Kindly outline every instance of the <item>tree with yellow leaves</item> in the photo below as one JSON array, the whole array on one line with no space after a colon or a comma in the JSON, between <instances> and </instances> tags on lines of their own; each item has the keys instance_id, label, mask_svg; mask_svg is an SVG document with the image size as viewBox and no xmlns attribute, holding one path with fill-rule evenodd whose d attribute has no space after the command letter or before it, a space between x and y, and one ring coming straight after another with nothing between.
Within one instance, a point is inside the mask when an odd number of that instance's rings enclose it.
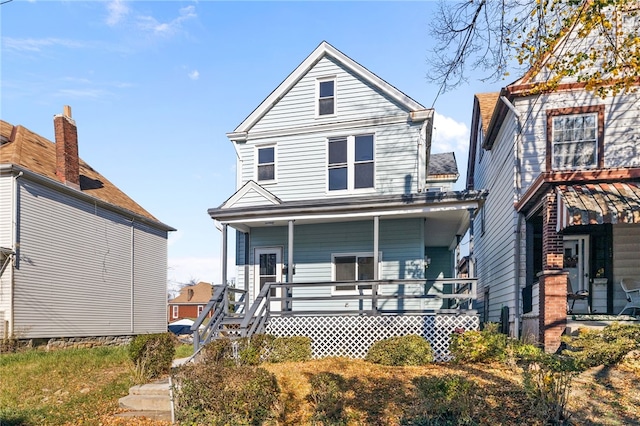
<instances>
[{"instance_id":1,"label":"tree with yellow leaves","mask_svg":"<svg viewBox=\"0 0 640 426\"><path fill-rule=\"evenodd\" d=\"M570 83L580 85L600 96L636 90L640 79L640 0L467 0L455 2L442 1L432 24L431 33L437 44L429 61L432 67L428 79L441 85L440 91L444 92L466 81L468 69L485 70L483 81L495 81L508 75L507 69L519 66L528 69L529 80L535 82L530 88L531 94L553 90L560 84Z\"/></svg>"}]
</instances>

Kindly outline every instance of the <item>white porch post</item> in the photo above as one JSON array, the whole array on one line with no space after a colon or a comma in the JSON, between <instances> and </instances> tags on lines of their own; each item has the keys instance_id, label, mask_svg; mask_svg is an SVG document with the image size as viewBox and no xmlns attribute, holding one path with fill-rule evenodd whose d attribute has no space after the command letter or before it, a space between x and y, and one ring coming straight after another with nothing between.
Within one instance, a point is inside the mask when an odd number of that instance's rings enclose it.
<instances>
[{"instance_id":1,"label":"white porch post","mask_svg":"<svg viewBox=\"0 0 640 426\"><path fill-rule=\"evenodd\" d=\"M287 283L293 283L293 276L294 264L293 260L294 252L294 220L289 220L288 225L288 256L287 263L288 261L287 276ZM291 291L289 287L285 287L285 298L282 310L285 311L291 310L291 300L290 302Z\"/></svg>"},{"instance_id":2,"label":"white porch post","mask_svg":"<svg viewBox=\"0 0 640 426\"><path fill-rule=\"evenodd\" d=\"M227 282L227 238L228 224L222 224L222 239L221 262L222 260L221 269L221 275L222 285L225 285Z\"/></svg>"},{"instance_id":3,"label":"white porch post","mask_svg":"<svg viewBox=\"0 0 640 426\"><path fill-rule=\"evenodd\" d=\"M373 245L374 243L373 252L374 274L374 279L376 282L379 278L379 216L374 216L374 226Z\"/></svg>"}]
</instances>

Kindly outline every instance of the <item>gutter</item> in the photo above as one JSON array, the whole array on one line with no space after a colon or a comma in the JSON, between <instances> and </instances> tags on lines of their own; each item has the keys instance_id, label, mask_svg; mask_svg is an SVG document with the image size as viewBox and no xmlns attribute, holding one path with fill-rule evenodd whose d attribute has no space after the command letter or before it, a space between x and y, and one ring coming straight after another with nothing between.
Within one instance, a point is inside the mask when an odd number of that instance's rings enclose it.
<instances>
[{"instance_id":1,"label":"gutter","mask_svg":"<svg viewBox=\"0 0 640 426\"><path fill-rule=\"evenodd\" d=\"M19 257L19 244L17 240L18 230L18 219L19 215L17 198L18 200L18 179L24 175L23 171L19 171L13 178L14 181L12 185L12 212L11 235L11 241L13 253L13 264L10 275L10 319L9 317L10 324L9 337L13 336L14 332L15 305L14 301L15 281L15 271Z\"/></svg>"},{"instance_id":2,"label":"gutter","mask_svg":"<svg viewBox=\"0 0 640 426\"><path fill-rule=\"evenodd\" d=\"M30 180L44 185L64 193L99 206L107 210L121 214L158 229L165 231L176 231L176 229L159 221L152 219L93 196L66 186L57 181L33 172L23 167L10 163L8 164L0 164L0 173L13 173L17 172L22 176Z\"/></svg>"}]
</instances>

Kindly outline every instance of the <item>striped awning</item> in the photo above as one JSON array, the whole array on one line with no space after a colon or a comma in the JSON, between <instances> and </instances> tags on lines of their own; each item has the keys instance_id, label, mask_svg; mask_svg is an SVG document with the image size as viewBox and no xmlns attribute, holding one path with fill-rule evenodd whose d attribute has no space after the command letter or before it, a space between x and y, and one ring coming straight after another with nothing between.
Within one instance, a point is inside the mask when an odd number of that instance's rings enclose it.
<instances>
[{"instance_id":1,"label":"striped awning","mask_svg":"<svg viewBox=\"0 0 640 426\"><path fill-rule=\"evenodd\" d=\"M569 226L574 226L596 224L636 223L640 224L640 182L618 182L614 183L602 183L571 185L557 185L558 209L558 218L556 230L559 232Z\"/></svg>"}]
</instances>

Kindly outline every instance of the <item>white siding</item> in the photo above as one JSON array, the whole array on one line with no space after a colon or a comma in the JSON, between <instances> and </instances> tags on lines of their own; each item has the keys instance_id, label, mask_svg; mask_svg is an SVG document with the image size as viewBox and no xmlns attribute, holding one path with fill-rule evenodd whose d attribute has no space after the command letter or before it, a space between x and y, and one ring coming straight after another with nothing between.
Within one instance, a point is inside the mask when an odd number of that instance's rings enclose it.
<instances>
[{"instance_id":1,"label":"white siding","mask_svg":"<svg viewBox=\"0 0 640 426\"><path fill-rule=\"evenodd\" d=\"M22 337L60 337L128 334L132 332L131 323L132 232L130 220L93 204L61 194L51 189L20 179L19 264L15 274L15 332ZM140 254L144 255L134 273L140 276L140 290L144 291L134 303L143 312L153 306L162 312L155 331L166 325L166 252L158 248L163 244L159 238L151 245L141 233L137 232ZM147 259L156 259L163 256L165 260L158 260L149 268L164 268L152 274L143 264ZM158 295L152 292L160 292L163 302L158 305ZM164 277L160 286L158 281L160 276Z\"/></svg>"},{"instance_id":2,"label":"white siding","mask_svg":"<svg viewBox=\"0 0 640 426\"><path fill-rule=\"evenodd\" d=\"M614 301L614 314L620 312L626 303L625 294L620 285L620 280L625 277L640 279L640 226L627 224L619 224L613 226L613 251Z\"/></svg>"},{"instance_id":3,"label":"white siding","mask_svg":"<svg viewBox=\"0 0 640 426\"><path fill-rule=\"evenodd\" d=\"M514 313L515 251L515 213L513 206L515 196L514 179L514 149L516 128L513 116L510 112L491 151L485 152L480 163L475 166L474 184L477 189L487 189L489 193L479 218L474 223L474 254L477 264L476 274L478 278L478 295L482 299L485 285L490 287L489 300L489 321L496 322L500 320L500 311L503 306L508 306L512 317Z\"/></svg>"},{"instance_id":4,"label":"white siding","mask_svg":"<svg viewBox=\"0 0 640 426\"><path fill-rule=\"evenodd\" d=\"M12 248L13 244L11 240L12 216L13 205L12 204L12 186L14 178L9 175L0 175L0 247ZM10 263L6 270L0 277L0 329L4 330L4 321L10 321L11 295L11 284L12 268ZM5 337L1 333L0 338Z\"/></svg>"}]
</instances>

